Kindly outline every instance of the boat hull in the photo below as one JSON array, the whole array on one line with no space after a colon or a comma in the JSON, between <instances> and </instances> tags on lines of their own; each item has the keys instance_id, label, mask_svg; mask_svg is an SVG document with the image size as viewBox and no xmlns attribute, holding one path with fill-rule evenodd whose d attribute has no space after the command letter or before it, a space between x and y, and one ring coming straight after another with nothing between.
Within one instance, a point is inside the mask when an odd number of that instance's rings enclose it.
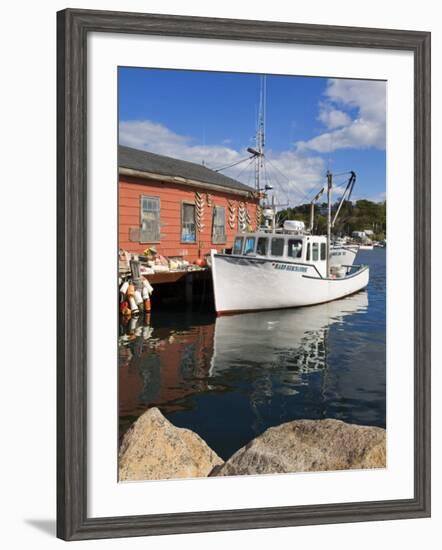
<instances>
[{"instance_id":1,"label":"boat hull","mask_svg":"<svg viewBox=\"0 0 442 550\"><path fill-rule=\"evenodd\" d=\"M360 268L355 274L340 278L322 278L313 264L290 263L278 260L219 254L212 251L211 258L211 266L216 312L220 314L271 309L299 307L323 303L338 299L356 292L367 286L369 279L369 267Z\"/></svg>"}]
</instances>

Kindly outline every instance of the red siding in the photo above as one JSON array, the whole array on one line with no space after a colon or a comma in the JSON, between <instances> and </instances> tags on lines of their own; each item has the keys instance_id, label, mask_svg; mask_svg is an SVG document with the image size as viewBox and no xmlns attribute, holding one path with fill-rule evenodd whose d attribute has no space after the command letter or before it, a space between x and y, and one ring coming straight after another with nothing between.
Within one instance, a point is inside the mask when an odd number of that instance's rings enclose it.
<instances>
[{"instance_id":1,"label":"red siding","mask_svg":"<svg viewBox=\"0 0 442 550\"><path fill-rule=\"evenodd\" d=\"M257 199L248 199L238 195L214 191L208 187L207 191L186 186L120 176L119 193L119 247L131 252L140 253L153 244L157 249L159 253L165 256L182 256L191 262L209 252L211 248L221 249L232 246L234 236L237 232L237 210L235 227L231 230L228 220L229 213L228 200L234 201L237 208L240 202L244 202L250 215L252 228L256 228L256 211ZM140 227L140 199L142 195L160 198L160 214L161 234L160 243L146 243L130 242L129 237L129 229ZM182 201L195 203L195 191L200 192L204 198L203 221L204 226L199 234L197 231L197 243L181 243L181 207ZM212 221L213 209L207 205L206 192L211 195L213 206L224 206L226 215L226 244L212 244Z\"/></svg>"}]
</instances>

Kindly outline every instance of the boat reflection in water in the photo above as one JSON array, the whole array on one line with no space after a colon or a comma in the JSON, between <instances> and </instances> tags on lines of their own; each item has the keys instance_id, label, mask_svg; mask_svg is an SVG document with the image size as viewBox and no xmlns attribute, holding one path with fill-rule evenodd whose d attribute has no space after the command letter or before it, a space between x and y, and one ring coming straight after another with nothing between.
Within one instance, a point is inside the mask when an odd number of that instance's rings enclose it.
<instances>
[{"instance_id":1,"label":"boat reflection in water","mask_svg":"<svg viewBox=\"0 0 442 550\"><path fill-rule=\"evenodd\" d=\"M326 341L328 329L332 323L340 323L346 315L366 310L368 306L368 296L364 290L349 297L320 305L292 309L267 311L220 317L216 319L214 355L209 373L214 375L245 361L250 365L256 365L271 377L271 369L276 368L294 367L293 379L304 373L314 372L324 367L327 348Z\"/></svg>"},{"instance_id":2,"label":"boat reflection in water","mask_svg":"<svg viewBox=\"0 0 442 550\"><path fill-rule=\"evenodd\" d=\"M152 314L152 318L133 320L121 328L119 378L120 436L141 413L155 405L177 426L189 428L197 433L224 459L268 427L298 418L316 418L331 417L353 422L385 426L385 346L380 344L385 337L384 327L368 327L365 313L368 307L368 296L365 290L341 300L304 308L249 313L222 317L192 312L167 312Z\"/></svg>"}]
</instances>

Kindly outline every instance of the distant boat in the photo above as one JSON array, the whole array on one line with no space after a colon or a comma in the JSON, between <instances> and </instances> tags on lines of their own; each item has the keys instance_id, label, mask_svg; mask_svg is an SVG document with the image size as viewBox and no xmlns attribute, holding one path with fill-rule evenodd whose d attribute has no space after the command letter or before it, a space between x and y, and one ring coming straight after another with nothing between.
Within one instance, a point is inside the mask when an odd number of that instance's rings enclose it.
<instances>
[{"instance_id":1,"label":"distant boat","mask_svg":"<svg viewBox=\"0 0 442 550\"><path fill-rule=\"evenodd\" d=\"M372 250L374 249L374 245L372 244L362 244L359 246L359 250Z\"/></svg>"}]
</instances>

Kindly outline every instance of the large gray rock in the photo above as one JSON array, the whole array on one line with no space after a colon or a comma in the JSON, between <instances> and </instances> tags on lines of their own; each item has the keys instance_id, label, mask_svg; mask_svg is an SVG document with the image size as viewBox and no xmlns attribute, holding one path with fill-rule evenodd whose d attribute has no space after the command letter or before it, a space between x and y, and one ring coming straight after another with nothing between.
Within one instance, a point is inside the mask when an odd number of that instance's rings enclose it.
<instances>
[{"instance_id":1,"label":"large gray rock","mask_svg":"<svg viewBox=\"0 0 442 550\"><path fill-rule=\"evenodd\" d=\"M222 465L223 461L199 436L190 430L175 427L165 418L157 408L152 408L139 417L124 436L119 453L119 480L122 481L206 477L214 467Z\"/></svg>"},{"instance_id":2,"label":"large gray rock","mask_svg":"<svg viewBox=\"0 0 442 550\"><path fill-rule=\"evenodd\" d=\"M286 423L269 429L236 452L223 466L214 469L211 475L218 476L299 472L371 468L384 468L386 464L386 431L381 428L355 425L332 419L323 420L299 420Z\"/></svg>"}]
</instances>

